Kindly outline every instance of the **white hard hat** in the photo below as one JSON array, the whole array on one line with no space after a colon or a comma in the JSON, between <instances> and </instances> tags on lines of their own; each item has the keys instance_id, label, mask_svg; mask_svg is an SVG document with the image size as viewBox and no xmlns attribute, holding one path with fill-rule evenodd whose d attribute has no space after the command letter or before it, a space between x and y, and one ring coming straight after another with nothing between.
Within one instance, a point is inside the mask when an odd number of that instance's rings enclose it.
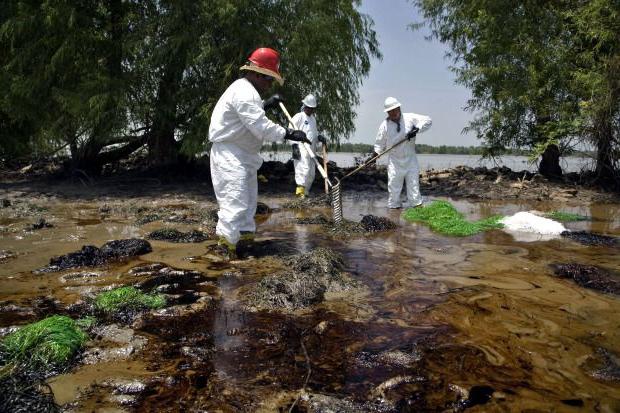
<instances>
[{"instance_id":1,"label":"white hard hat","mask_svg":"<svg viewBox=\"0 0 620 413\"><path fill-rule=\"evenodd\" d=\"M396 98L392 97L388 97L385 99L384 106L384 112L388 112L392 110L401 106L401 104Z\"/></svg>"},{"instance_id":2,"label":"white hard hat","mask_svg":"<svg viewBox=\"0 0 620 413\"><path fill-rule=\"evenodd\" d=\"M313 94L308 94L302 101L303 105L310 108L315 108L317 107L317 103L316 98Z\"/></svg>"}]
</instances>

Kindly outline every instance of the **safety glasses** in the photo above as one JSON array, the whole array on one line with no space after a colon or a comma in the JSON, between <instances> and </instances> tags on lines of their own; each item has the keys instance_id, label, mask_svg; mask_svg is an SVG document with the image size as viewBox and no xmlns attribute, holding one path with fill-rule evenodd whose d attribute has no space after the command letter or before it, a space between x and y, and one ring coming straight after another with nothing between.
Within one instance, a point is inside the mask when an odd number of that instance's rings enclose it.
<instances>
[{"instance_id":1,"label":"safety glasses","mask_svg":"<svg viewBox=\"0 0 620 413\"><path fill-rule=\"evenodd\" d=\"M261 77L266 80L268 81L272 81L275 80L274 77L268 75L260 74L260 78Z\"/></svg>"}]
</instances>

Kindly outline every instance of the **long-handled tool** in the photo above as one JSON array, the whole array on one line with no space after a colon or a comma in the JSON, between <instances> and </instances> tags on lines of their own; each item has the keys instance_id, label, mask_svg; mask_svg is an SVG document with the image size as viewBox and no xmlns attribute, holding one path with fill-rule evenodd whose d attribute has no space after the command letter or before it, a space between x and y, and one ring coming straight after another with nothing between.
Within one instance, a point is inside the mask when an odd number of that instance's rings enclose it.
<instances>
[{"instance_id":1,"label":"long-handled tool","mask_svg":"<svg viewBox=\"0 0 620 413\"><path fill-rule=\"evenodd\" d=\"M325 181L325 185L330 187L332 190L330 194L332 209L333 218L335 223L339 224L343 218L342 207L342 203L340 197L340 190L337 193L338 198L336 202L334 198L335 193L333 190L335 186L333 185L328 176L326 170L321 165L311 148L306 142L302 142L302 146L313 159L318 169ZM285 115L291 127L295 128L290 115L283 103L279 101L279 106Z\"/></svg>"},{"instance_id":2,"label":"long-handled tool","mask_svg":"<svg viewBox=\"0 0 620 413\"><path fill-rule=\"evenodd\" d=\"M342 188L341 183L344 179L354 174L376 161L380 157L384 155L389 152L396 147L409 140L409 138L405 138L370 159L363 164L356 168L345 175L340 179L336 178L337 184L331 186L331 196L332 206L334 213L334 220L335 224L340 224L343 218L342 209L342 203L341 192Z\"/></svg>"},{"instance_id":3,"label":"long-handled tool","mask_svg":"<svg viewBox=\"0 0 620 413\"><path fill-rule=\"evenodd\" d=\"M323 167L327 175L328 169L327 164L328 166L327 155L327 148L326 150L327 144L323 143L322 147L323 163ZM329 193L329 186L327 180L325 180L325 194L328 195Z\"/></svg>"},{"instance_id":4,"label":"long-handled tool","mask_svg":"<svg viewBox=\"0 0 620 413\"><path fill-rule=\"evenodd\" d=\"M322 176L329 185L330 187L334 187L329 178L326 171L323 167L318 160L316 155L307 142L301 142L301 147L306 150L311 157L314 161L318 169ZM283 103L279 101L279 106L285 115L291 127L296 128L289 113Z\"/></svg>"}]
</instances>

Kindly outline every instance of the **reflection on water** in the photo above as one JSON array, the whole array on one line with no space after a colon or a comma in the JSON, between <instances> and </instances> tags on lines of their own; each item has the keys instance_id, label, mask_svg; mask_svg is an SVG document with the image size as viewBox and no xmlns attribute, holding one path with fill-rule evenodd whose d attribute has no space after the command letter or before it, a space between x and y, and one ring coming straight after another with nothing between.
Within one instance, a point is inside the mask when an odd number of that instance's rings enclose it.
<instances>
[{"instance_id":1,"label":"reflection on water","mask_svg":"<svg viewBox=\"0 0 620 413\"><path fill-rule=\"evenodd\" d=\"M90 278L63 278L63 274L33 275L31 271L48 263L50 257L81 249L86 244L99 246L111 239L141 236L165 224L157 221L140 227L131 214L99 215L96 203L83 202L71 209L60 200L49 204L45 215L55 227L34 232L22 231L29 218L1 218L0 249L16 252L19 257L0 264L0 327L36 319L39 313L17 317L15 307L31 308L38 296L54 297L60 308L85 298L83 294L105 286L135 283L127 271L140 262L164 262L172 267L197 270L219 278L211 305L176 317L166 315L133 327L149 338L148 348L129 359L97 369L86 365L54 381L59 401L71 400L84 388L114 377L152 379L152 388L137 404L144 409L174 410L178 404L189 410L254 411L287 410L301 390L351 402L360 410L412 407L413 411L441 411L473 389L488 389L492 397L480 411L565 411L576 405L591 411L620 411L620 384L598 373L601 354L620 355L619 298L579 287L571 281L555 278L549 264L571 262L620 270L617 248L587 247L565 239L523 242L498 229L466 238L452 238L433 233L425 226L401 220L401 211L387 209L385 195L344 194L345 218L358 221L366 214L388 217L400 225L396 231L344 239L336 238L322 226L295 224L297 218L331 214L328 208L298 212L279 209L258 226L258 238L285 240L286 246L303 253L324 245L341 253L351 276L363 285L358 291L328 294L326 302L290 314L245 309L241 296L264 276L282 270L280 263L265 256L231 263L213 263L205 254L205 244L173 244L153 241L153 252L134 260L102 269ZM590 216L592 220L566 224L571 230L585 230L620 236L620 205L595 205L564 210ZM496 214L510 215L521 210L558 208L546 204L452 201L457 209L473 220ZM106 390L82 394L81 406L101 406ZM276 208L284 200L275 198L261 200ZM187 206L183 199L170 200L170 205ZM174 225L182 232L193 228L189 224Z\"/></svg>"}]
</instances>

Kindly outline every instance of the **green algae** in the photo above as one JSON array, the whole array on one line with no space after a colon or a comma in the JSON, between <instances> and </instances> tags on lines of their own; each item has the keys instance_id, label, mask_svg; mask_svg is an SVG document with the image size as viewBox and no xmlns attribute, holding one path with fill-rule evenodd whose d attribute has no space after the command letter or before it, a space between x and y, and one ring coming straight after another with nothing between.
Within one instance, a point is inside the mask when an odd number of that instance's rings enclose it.
<instances>
[{"instance_id":1,"label":"green algae","mask_svg":"<svg viewBox=\"0 0 620 413\"><path fill-rule=\"evenodd\" d=\"M478 221L467 221L461 213L457 211L453 205L446 201L435 201L427 205L408 209L404 212L403 217L407 220L413 222L421 222L427 224L434 231L446 235L463 237L464 236L470 236L488 230L501 228L504 226L499 222L502 216L494 216Z\"/></svg>"},{"instance_id":2,"label":"green algae","mask_svg":"<svg viewBox=\"0 0 620 413\"><path fill-rule=\"evenodd\" d=\"M557 211L552 211L545 214L544 213L544 217L557 221L566 222L571 222L589 220L589 217L578 214L566 212L559 211L555 210Z\"/></svg>"},{"instance_id":3,"label":"green algae","mask_svg":"<svg viewBox=\"0 0 620 413\"><path fill-rule=\"evenodd\" d=\"M96 309L105 313L114 313L123 310L132 310L136 311L150 309L156 309L164 307L166 303L165 297L160 294L147 294L142 292L136 288L131 286L117 288L101 293L95 297L94 304Z\"/></svg>"},{"instance_id":4,"label":"green algae","mask_svg":"<svg viewBox=\"0 0 620 413\"><path fill-rule=\"evenodd\" d=\"M46 369L65 366L83 346L88 337L86 333L80 328L77 322L66 316L54 315L37 322L24 326L4 338L0 346L6 362L15 364L26 365L33 369Z\"/></svg>"}]
</instances>

